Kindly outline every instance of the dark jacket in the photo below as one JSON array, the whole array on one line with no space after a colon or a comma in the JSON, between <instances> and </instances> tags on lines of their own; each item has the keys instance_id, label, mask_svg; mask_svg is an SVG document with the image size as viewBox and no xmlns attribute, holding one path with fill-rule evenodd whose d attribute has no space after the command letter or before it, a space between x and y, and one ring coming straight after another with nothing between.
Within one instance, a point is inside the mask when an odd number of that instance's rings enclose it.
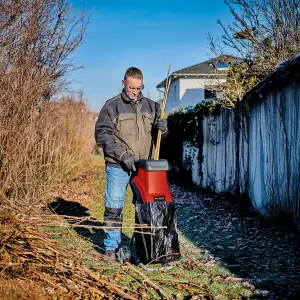
<instances>
[{"instance_id":1,"label":"dark jacket","mask_svg":"<svg viewBox=\"0 0 300 300\"><path fill-rule=\"evenodd\" d=\"M160 104L145 97L140 93L138 100L136 101L129 100L124 91L121 94L107 101L101 110L100 114L96 123L95 130L95 137L97 145L103 148L105 160L111 163L119 163L123 159L130 154L136 159L147 159L152 158L155 148L151 140L156 140L157 131L154 127L155 123L160 116Z\"/></svg>"}]
</instances>

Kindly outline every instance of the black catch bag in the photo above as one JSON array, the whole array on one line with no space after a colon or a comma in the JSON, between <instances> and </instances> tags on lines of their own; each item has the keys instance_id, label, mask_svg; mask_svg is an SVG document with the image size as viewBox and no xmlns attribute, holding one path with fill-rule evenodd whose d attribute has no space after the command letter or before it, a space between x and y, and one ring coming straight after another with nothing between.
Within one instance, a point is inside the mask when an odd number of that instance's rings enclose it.
<instances>
[{"instance_id":1,"label":"black catch bag","mask_svg":"<svg viewBox=\"0 0 300 300\"><path fill-rule=\"evenodd\" d=\"M150 262L157 263L165 263L180 259L180 253L177 230L176 212L174 202L149 202L147 203L135 203L135 218L136 224L144 225L145 224L152 227L167 227L165 228L158 228L136 229L135 238L135 244L137 259L145 264Z\"/></svg>"}]
</instances>

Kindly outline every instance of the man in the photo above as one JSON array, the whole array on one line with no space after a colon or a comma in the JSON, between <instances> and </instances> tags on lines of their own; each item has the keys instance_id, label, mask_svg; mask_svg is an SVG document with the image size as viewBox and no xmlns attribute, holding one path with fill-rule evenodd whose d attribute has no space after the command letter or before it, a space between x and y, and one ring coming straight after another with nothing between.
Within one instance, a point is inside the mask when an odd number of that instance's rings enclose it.
<instances>
[{"instance_id":1,"label":"man","mask_svg":"<svg viewBox=\"0 0 300 300\"><path fill-rule=\"evenodd\" d=\"M136 170L135 162L140 159L147 159L152 158L155 150L155 140L158 130L166 131L167 127L167 120L160 118L160 105L156 102L144 97L142 93L143 87L143 76L142 71L134 67L130 67L126 72L122 82L123 88L122 93L111 99L106 102L101 111L95 126L95 137L97 145L103 148L106 165L106 174L107 178L105 194L105 205L104 220L106 225L110 227L117 227L121 226L123 208L126 189L131 176ZM116 251L120 245L121 241L121 230L106 230L106 237L104 241L105 251L105 255L111 259L116 259Z\"/></svg>"}]
</instances>

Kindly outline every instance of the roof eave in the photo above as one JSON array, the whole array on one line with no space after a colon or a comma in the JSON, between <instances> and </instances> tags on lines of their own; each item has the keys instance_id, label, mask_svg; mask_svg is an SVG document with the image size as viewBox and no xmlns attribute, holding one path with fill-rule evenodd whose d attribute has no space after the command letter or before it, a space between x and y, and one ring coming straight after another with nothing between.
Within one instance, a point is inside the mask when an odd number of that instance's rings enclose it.
<instances>
[{"instance_id":1,"label":"roof eave","mask_svg":"<svg viewBox=\"0 0 300 300\"><path fill-rule=\"evenodd\" d=\"M214 77L221 78L223 77L224 79L227 78L227 73L217 73L213 74L207 73L175 73L171 74L171 83L173 82L180 77L190 77L201 78ZM164 88L166 83L166 79L164 80L156 86L157 90L159 88Z\"/></svg>"}]
</instances>

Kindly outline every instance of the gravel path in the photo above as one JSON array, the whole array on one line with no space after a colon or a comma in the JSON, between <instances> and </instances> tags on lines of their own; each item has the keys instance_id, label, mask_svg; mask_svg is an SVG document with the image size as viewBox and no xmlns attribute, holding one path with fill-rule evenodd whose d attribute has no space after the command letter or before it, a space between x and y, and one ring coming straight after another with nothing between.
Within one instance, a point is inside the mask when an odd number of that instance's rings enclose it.
<instances>
[{"instance_id":1,"label":"gravel path","mask_svg":"<svg viewBox=\"0 0 300 300\"><path fill-rule=\"evenodd\" d=\"M239 277L250 279L252 283L257 289L255 298L280 299L300 299L300 242L299 233L290 230L273 224L265 218L261 217L250 208L241 207L238 202L234 202L219 196L204 195L194 188L181 187L173 183L169 186L177 208L179 229L185 237L194 243L200 249L209 251L210 257L220 262L225 267Z\"/></svg>"}]
</instances>

